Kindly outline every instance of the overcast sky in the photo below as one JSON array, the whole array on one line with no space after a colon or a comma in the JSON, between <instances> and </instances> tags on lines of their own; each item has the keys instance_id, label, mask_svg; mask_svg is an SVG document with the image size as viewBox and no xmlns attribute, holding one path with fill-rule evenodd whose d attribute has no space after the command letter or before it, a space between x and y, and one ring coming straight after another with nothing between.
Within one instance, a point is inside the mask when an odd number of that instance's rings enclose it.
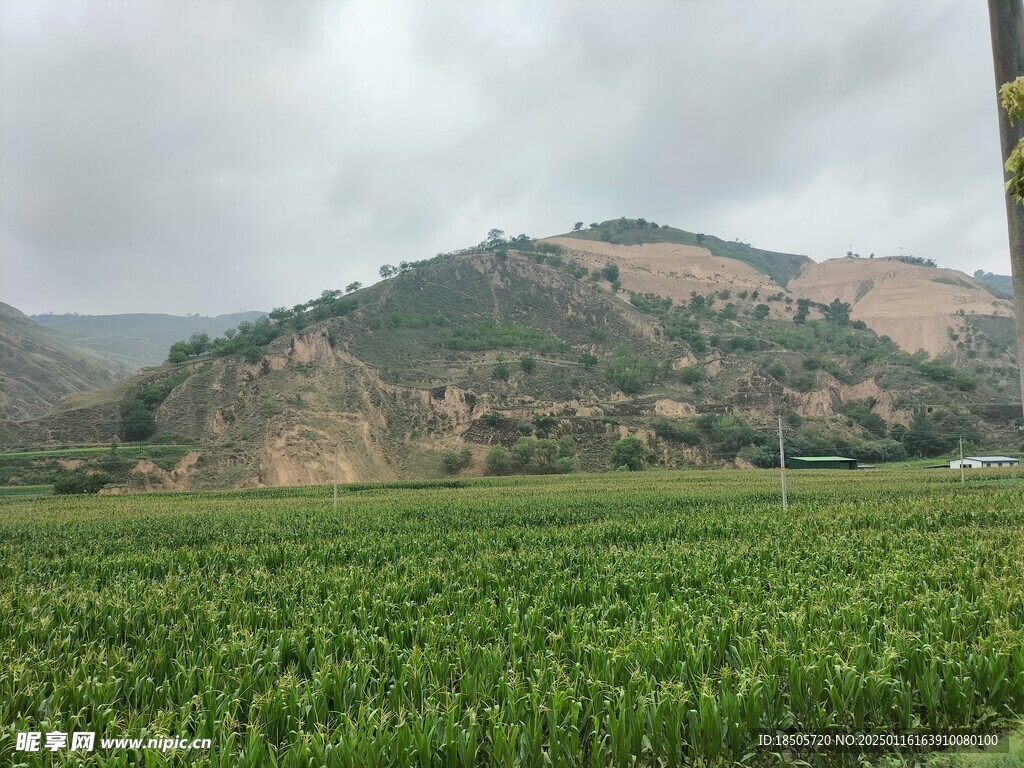
<instances>
[{"instance_id":1,"label":"overcast sky","mask_svg":"<svg viewBox=\"0 0 1024 768\"><path fill-rule=\"evenodd\" d=\"M289 306L352 281L375 282L380 264L419 259L480 241L491 227L541 237L566 231L576 222L633 216L825 260L846 253L912 253L958 269L1009 273L995 94L986 5L975 0L719 1L339 2L0 0L0 299L28 313L223 312Z\"/></svg>"}]
</instances>

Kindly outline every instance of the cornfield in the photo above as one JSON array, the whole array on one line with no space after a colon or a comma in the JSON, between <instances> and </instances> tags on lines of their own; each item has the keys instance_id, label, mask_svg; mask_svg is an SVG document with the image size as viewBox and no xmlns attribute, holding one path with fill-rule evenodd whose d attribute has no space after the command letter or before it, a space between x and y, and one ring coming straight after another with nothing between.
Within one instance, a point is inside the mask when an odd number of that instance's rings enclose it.
<instances>
[{"instance_id":1,"label":"cornfield","mask_svg":"<svg viewBox=\"0 0 1024 768\"><path fill-rule=\"evenodd\" d=\"M773 472L667 472L484 481L416 488L357 486L342 495L335 515L329 488L252 490L239 492L0 500L0 764L263 766L575 766L774 765L789 757L757 748L761 732L997 730L1024 711L1024 481L1016 471L978 475L962 486L947 473L905 472L796 473L791 481L790 512L782 514ZM16 752L14 733L89 730L111 735L184 734L213 739L211 750L186 755L127 751L82 755Z\"/></svg>"}]
</instances>

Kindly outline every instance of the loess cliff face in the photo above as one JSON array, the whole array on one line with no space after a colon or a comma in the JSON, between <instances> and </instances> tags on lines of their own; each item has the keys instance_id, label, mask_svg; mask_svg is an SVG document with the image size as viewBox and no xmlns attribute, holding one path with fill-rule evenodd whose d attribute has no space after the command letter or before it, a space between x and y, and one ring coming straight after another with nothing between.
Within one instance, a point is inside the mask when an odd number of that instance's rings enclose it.
<instances>
[{"instance_id":1,"label":"loess cliff face","mask_svg":"<svg viewBox=\"0 0 1024 768\"><path fill-rule=\"evenodd\" d=\"M156 413L159 423L172 424L184 440L202 444L209 458L197 461L190 458L175 477L163 477L149 467L147 485L169 487L221 485L226 476L235 485L303 485L330 482L334 476L336 448L339 482L395 479L419 451L430 451L446 444L457 445L482 404L475 395L456 386L420 389L385 383L373 369L337 345L330 345L327 330L314 328L290 338L284 348L266 355L256 364L221 359L191 377L168 397Z\"/></svg>"}]
</instances>

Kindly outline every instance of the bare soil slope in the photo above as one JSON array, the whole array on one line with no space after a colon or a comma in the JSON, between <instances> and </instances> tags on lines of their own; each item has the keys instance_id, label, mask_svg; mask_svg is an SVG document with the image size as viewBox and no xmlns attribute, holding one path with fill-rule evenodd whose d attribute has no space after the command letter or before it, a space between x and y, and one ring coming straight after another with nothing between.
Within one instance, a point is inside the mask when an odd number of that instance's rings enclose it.
<instances>
[{"instance_id":1,"label":"bare soil slope","mask_svg":"<svg viewBox=\"0 0 1024 768\"><path fill-rule=\"evenodd\" d=\"M589 241L567 237L553 237L545 241L562 247L565 257L579 262L589 270L600 269L610 262L616 264L620 270L619 280L628 299L628 292L649 293L671 298L677 303L687 303L692 292L707 294L727 289L733 293L758 291L763 297L785 290L769 277L748 264L735 259L713 255L708 249L699 246L670 243L653 243L638 245L620 245L597 241ZM772 312L781 313L781 307L776 305Z\"/></svg>"},{"instance_id":2,"label":"bare soil slope","mask_svg":"<svg viewBox=\"0 0 1024 768\"><path fill-rule=\"evenodd\" d=\"M934 357L950 350L952 343L948 331L960 332L965 321L958 315L961 309L965 315L1013 316L1013 303L994 296L983 284L959 271L904 263L894 258L858 259L842 257L809 266L787 286L796 295L827 304L837 298L852 305L852 317L863 321L878 334L890 336L901 348L912 353L922 348Z\"/></svg>"}]
</instances>

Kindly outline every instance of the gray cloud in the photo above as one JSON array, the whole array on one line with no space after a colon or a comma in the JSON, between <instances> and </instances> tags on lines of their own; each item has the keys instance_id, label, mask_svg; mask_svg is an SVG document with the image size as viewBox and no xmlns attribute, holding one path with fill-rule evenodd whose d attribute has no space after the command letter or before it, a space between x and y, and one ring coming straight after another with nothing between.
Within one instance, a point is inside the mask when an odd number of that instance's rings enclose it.
<instances>
[{"instance_id":1,"label":"gray cloud","mask_svg":"<svg viewBox=\"0 0 1024 768\"><path fill-rule=\"evenodd\" d=\"M372 282L381 263L415 259L478 241L491 226L542 236L564 231L575 221L631 215L823 259L846 253L909 251L961 269L1007 272L1008 263L988 25L983 3L868 0L842 3L787 2L489 3L78 2L0 2L0 298L26 311L214 313L295 303L353 280Z\"/></svg>"}]
</instances>

